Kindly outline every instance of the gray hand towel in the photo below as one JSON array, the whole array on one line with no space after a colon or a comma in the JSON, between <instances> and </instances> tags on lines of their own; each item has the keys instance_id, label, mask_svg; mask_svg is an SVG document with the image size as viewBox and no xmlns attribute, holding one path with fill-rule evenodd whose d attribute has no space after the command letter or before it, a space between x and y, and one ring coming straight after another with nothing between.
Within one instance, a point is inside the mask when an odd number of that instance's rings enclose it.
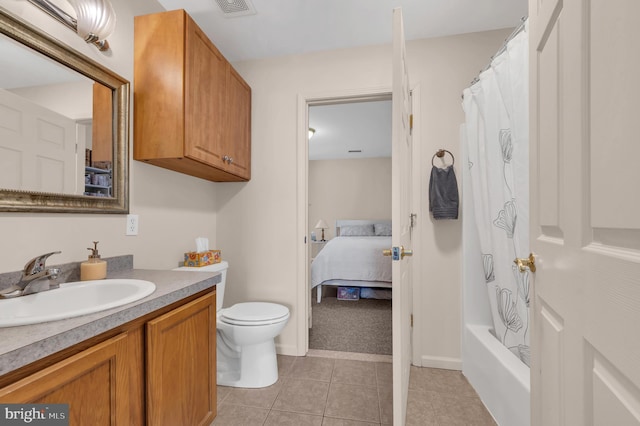
<instances>
[{"instance_id":1,"label":"gray hand towel","mask_svg":"<svg viewBox=\"0 0 640 426\"><path fill-rule=\"evenodd\" d=\"M431 173L429 187L429 200L430 204L429 209L432 213L434 219L458 219L459 196L458 192L457 181L453 166L448 166L444 168L439 168L433 165Z\"/></svg>"}]
</instances>

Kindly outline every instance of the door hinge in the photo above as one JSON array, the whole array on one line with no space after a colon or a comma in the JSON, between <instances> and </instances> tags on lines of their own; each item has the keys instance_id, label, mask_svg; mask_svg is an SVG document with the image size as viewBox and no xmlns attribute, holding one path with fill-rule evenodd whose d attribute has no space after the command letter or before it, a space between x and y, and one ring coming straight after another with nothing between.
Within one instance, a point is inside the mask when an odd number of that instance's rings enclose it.
<instances>
[{"instance_id":1,"label":"door hinge","mask_svg":"<svg viewBox=\"0 0 640 426\"><path fill-rule=\"evenodd\" d=\"M413 114L410 114L409 117L409 127L411 133L413 129Z\"/></svg>"},{"instance_id":2,"label":"door hinge","mask_svg":"<svg viewBox=\"0 0 640 426\"><path fill-rule=\"evenodd\" d=\"M412 240L412 236L413 228L414 228L416 224L417 214L413 213L410 214L410 219L409 236L410 240Z\"/></svg>"},{"instance_id":3,"label":"door hinge","mask_svg":"<svg viewBox=\"0 0 640 426\"><path fill-rule=\"evenodd\" d=\"M410 314L410 326L413 327L414 323L414 318L413 314Z\"/></svg>"}]
</instances>

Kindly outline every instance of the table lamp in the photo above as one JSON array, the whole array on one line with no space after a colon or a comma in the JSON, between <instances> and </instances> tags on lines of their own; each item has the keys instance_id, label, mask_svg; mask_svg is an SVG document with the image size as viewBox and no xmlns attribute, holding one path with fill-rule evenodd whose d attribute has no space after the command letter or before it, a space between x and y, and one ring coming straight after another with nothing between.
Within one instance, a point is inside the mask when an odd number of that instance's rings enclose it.
<instances>
[{"instance_id":1,"label":"table lamp","mask_svg":"<svg viewBox=\"0 0 640 426\"><path fill-rule=\"evenodd\" d=\"M327 240L325 240L324 230L329 228L328 227L328 226L324 220L320 219L317 224L316 223L315 229L321 229L322 231L321 236L321 240L319 241L323 242Z\"/></svg>"}]
</instances>

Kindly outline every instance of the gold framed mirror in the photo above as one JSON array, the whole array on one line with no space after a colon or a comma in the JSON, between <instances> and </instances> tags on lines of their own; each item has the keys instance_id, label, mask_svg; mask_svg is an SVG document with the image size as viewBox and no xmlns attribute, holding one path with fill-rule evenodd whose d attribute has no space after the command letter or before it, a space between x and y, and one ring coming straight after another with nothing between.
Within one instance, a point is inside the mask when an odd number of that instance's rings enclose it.
<instances>
[{"instance_id":1,"label":"gold framed mirror","mask_svg":"<svg viewBox=\"0 0 640 426\"><path fill-rule=\"evenodd\" d=\"M0 108L0 211L9 212L113 213L124 214L129 212L129 82L100 64L65 45L6 11L0 7L0 50L4 44L12 53L0 55L17 66L11 75L10 66L0 65ZM28 81L28 70L36 68L40 82ZM65 111L50 111L50 105L63 103ZM20 64L16 59L25 56L30 61L28 65ZM80 92L87 93L88 99L78 100ZM13 84L17 77L25 81ZM55 81L58 74L67 76Z\"/></svg>"}]
</instances>

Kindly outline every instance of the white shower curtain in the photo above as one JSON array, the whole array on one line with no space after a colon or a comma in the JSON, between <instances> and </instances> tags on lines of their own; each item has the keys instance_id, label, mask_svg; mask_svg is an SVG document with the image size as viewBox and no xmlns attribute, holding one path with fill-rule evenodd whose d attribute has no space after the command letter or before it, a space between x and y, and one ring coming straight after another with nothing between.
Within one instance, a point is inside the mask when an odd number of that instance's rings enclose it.
<instances>
[{"instance_id":1,"label":"white shower curtain","mask_svg":"<svg viewBox=\"0 0 640 426\"><path fill-rule=\"evenodd\" d=\"M524 22L524 29L508 42L505 50L493 59L490 68L480 74L478 82L463 91L463 106L466 118L463 133L467 147L472 195L485 277L492 313L496 337L528 366L530 361L529 341L530 329L529 299L530 271L520 272L514 262L515 257L525 258L529 257L528 124L528 22Z\"/></svg>"}]
</instances>

